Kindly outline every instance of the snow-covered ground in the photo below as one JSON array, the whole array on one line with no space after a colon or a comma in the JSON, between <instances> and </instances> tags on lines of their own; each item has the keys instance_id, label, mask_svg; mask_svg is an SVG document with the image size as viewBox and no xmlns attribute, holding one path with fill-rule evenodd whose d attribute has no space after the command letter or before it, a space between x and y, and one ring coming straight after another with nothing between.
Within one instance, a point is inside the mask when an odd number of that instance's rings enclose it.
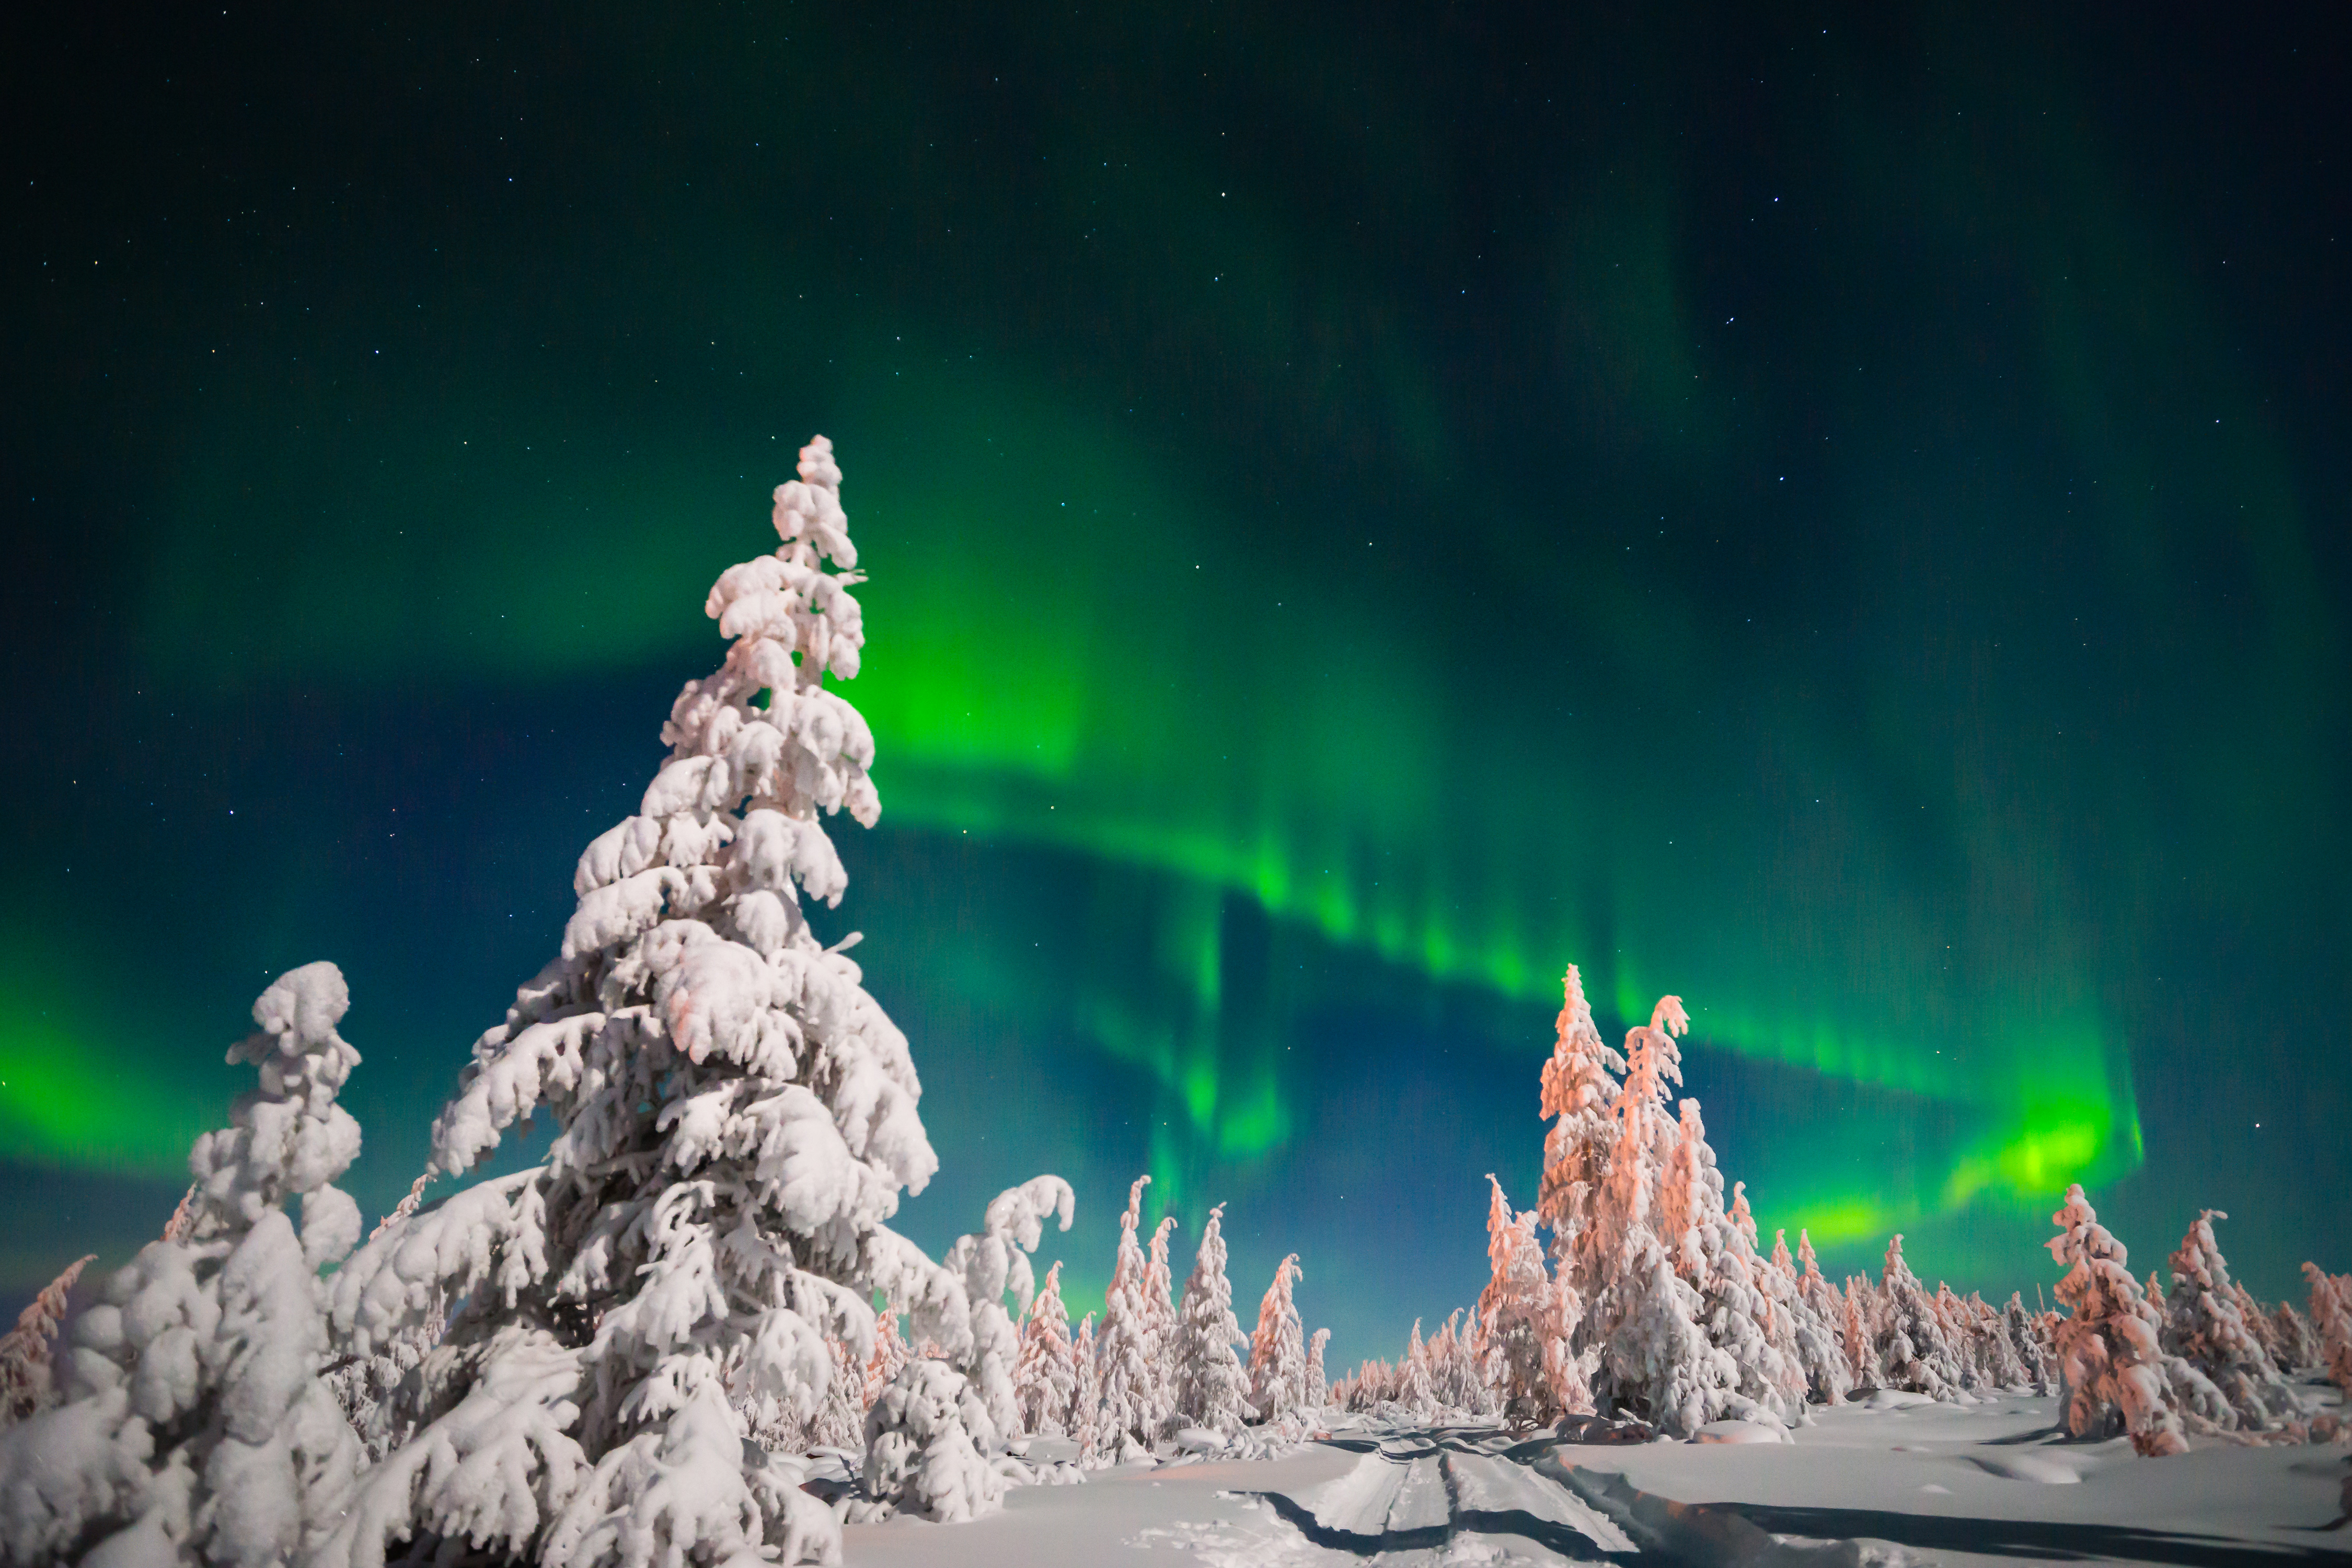
<instances>
[{"instance_id":1,"label":"snow-covered ground","mask_svg":"<svg viewBox=\"0 0 2352 1568\"><path fill-rule=\"evenodd\" d=\"M2201 1442L2188 1456L2143 1460L2124 1441L2084 1445L2054 1435L2055 1401L2022 1395L1959 1407L1881 1395L1881 1406L1822 1411L1789 1441L1583 1445L1475 1426L1342 1429L1277 1460L1177 1463L1096 1473L1082 1486L1023 1487L1000 1515L948 1527L904 1520L845 1530L847 1568L1199 1563L1210 1568L1291 1568L1345 1563L1538 1564L1638 1558L1726 1568L1801 1563L1990 1564L2097 1561L2254 1568L2258 1565L2352 1563L2352 1526L2326 1529L2343 1515L2348 1456L2335 1445L2252 1447Z\"/></svg>"}]
</instances>

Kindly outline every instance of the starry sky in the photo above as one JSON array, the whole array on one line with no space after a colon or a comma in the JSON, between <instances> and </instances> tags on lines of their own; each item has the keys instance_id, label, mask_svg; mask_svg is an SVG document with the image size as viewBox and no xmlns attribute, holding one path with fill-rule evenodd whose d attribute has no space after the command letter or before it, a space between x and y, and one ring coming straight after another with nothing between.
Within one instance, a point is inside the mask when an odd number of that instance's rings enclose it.
<instances>
[{"instance_id":1,"label":"starry sky","mask_svg":"<svg viewBox=\"0 0 2352 1568\"><path fill-rule=\"evenodd\" d=\"M14 1302L84 1249L115 1263L158 1229L240 1079L219 1060L270 975L325 957L351 977L363 1207L404 1190L472 1040L556 947L579 848L635 805L675 689L719 657L700 598L720 568L772 546L764 499L811 431L835 440L862 562L881 826L837 826L869 984L911 1037L943 1173L901 1219L941 1247L1002 1187L1046 1168L1076 1184L1080 1221L1045 1250L1098 1303L1129 1179L1149 1170L1183 1268L1207 1205L1223 1200L1244 1316L1286 1251L1337 1368L1473 1300L1485 1276L1485 1173L1530 1202L1541 1152L1536 1083L1570 961L1614 1036L1671 990L1691 1006L1686 1088L1766 1227L1809 1226L1832 1273L1872 1264L1895 1229L1923 1276L2032 1297L2057 1196L2080 1179L2145 1269L2205 1205L2256 1290L2284 1294L2305 1256L2342 1270L2352 1089L2347 715L2346 47L2308 11L2162 20L2124 6L1997 21L1964 5L1675 8L1194 5L41 8L0 21L0 235L8 810L0 938L0 1291Z\"/></svg>"}]
</instances>

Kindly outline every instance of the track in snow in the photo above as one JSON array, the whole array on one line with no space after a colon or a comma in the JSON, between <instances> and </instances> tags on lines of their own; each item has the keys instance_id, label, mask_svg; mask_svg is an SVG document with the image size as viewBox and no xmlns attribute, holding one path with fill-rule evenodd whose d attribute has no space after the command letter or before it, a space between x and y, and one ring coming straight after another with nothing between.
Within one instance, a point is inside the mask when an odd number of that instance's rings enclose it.
<instances>
[{"instance_id":1,"label":"track in snow","mask_svg":"<svg viewBox=\"0 0 2352 1568\"><path fill-rule=\"evenodd\" d=\"M1528 1462L1549 1443L1527 1444L1522 1453L1495 1432L1438 1432L1341 1446L1363 1448L1356 1467L1346 1475L1297 1500L1272 1492L1256 1494L1279 1520L1297 1531L1304 1544L1360 1561L1398 1565L1436 1562L1542 1564L1632 1560L1638 1552L1619 1529L1558 1482L1531 1469Z\"/></svg>"}]
</instances>

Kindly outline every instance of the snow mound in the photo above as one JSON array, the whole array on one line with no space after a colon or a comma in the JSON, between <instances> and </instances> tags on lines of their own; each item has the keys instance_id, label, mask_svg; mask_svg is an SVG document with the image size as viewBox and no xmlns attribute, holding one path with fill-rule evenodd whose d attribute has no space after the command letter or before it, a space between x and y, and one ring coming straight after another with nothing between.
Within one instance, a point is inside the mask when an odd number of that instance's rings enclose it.
<instances>
[{"instance_id":1,"label":"snow mound","mask_svg":"<svg viewBox=\"0 0 2352 1568\"><path fill-rule=\"evenodd\" d=\"M1870 1390L1866 1395L1858 1395L1856 1401L1863 1408L1874 1411L1894 1410L1933 1405L1939 1403L1928 1395L1904 1390L1880 1387Z\"/></svg>"},{"instance_id":2,"label":"snow mound","mask_svg":"<svg viewBox=\"0 0 2352 1568\"><path fill-rule=\"evenodd\" d=\"M1966 1457L1986 1473L2011 1479L2055 1485L2079 1484L2083 1479L2082 1471L2064 1459L2046 1453L2026 1451L2011 1453L1977 1453Z\"/></svg>"},{"instance_id":3,"label":"snow mound","mask_svg":"<svg viewBox=\"0 0 2352 1568\"><path fill-rule=\"evenodd\" d=\"M1786 1444L1792 1441L1785 1428L1748 1420L1733 1419L1708 1423L1700 1427L1690 1440L1700 1444Z\"/></svg>"}]
</instances>

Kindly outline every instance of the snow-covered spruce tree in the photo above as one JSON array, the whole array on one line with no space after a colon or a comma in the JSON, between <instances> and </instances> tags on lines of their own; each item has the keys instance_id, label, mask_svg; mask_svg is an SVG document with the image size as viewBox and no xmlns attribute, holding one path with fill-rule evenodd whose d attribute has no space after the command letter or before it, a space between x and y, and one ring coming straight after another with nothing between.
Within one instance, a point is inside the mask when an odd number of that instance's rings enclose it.
<instances>
[{"instance_id":1,"label":"snow-covered spruce tree","mask_svg":"<svg viewBox=\"0 0 2352 1568\"><path fill-rule=\"evenodd\" d=\"M2173 1282L2158 1342L2168 1353L2182 1358L2214 1384L2229 1405L2231 1420L2221 1424L2249 1431L2275 1431L2302 1417L2301 1407L2245 1319L2210 1222L2227 1214L2207 1209L2191 1224L2169 1262Z\"/></svg>"},{"instance_id":2,"label":"snow-covered spruce tree","mask_svg":"<svg viewBox=\"0 0 2352 1568\"><path fill-rule=\"evenodd\" d=\"M15 1328L0 1339L0 1427L9 1426L54 1404L57 1391L51 1347L66 1311L68 1295L94 1254L75 1261L39 1292L21 1313Z\"/></svg>"},{"instance_id":3,"label":"snow-covered spruce tree","mask_svg":"<svg viewBox=\"0 0 2352 1568\"><path fill-rule=\"evenodd\" d=\"M1843 1313L1840 1335L1856 1386L1877 1387L1880 1378L1875 1344L1876 1296L1866 1276L1848 1276L1843 1295Z\"/></svg>"},{"instance_id":4,"label":"snow-covered spruce tree","mask_svg":"<svg viewBox=\"0 0 2352 1568\"><path fill-rule=\"evenodd\" d=\"M1853 1382L1843 1343L1843 1303L1820 1273L1808 1235L1801 1228L1801 1259L1789 1256L1784 1231L1776 1232L1772 1290L1776 1303L1790 1314L1798 1359L1807 1379L1809 1394L1813 1401L1831 1405L1842 1405Z\"/></svg>"},{"instance_id":5,"label":"snow-covered spruce tree","mask_svg":"<svg viewBox=\"0 0 2352 1568\"><path fill-rule=\"evenodd\" d=\"M1295 1304L1294 1289L1302 1273L1295 1253L1283 1258L1265 1294L1252 1338L1248 1371L1250 1401L1260 1420L1276 1423L1303 1407L1306 1402L1306 1350L1302 1321Z\"/></svg>"},{"instance_id":6,"label":"snow-covered spruce tree","mask_svg":"<svg viewBox=\"0 0 2352 1568\"><path fill-rule=\"evenodd\" d=\"M1698 1289L1706 1279L1707 1265L1704 1230L1723 1210L1723 1187L1713 1151L1706 1140L1699 1102L1694 1097L1681 1100L1675 1134L1668 1150L1657 1190L1655 1228L1678 1272Z\"/></svg>"},{"instance_id":7,"label":"snow-covered spruce tree","mask_svg":"<svg viewBox=\"0 0 2352 1568\"><path fill-rule=\"evenodd\" d=\"M1959 1373L1955 1381L1958 1389L1972 1395L1989 1393L1993 1385L1985 1355L1985 1347L1979 1342L1972 1317L1963 1300L1950 1288L1948 1282L1940 1281L1934 1295L1928 1298L1928 1304L1943 1331L1945 1342L1950 1348Z\"/></svg>"},{"instance_id":8,"label":"snow-covered spruce tree","mask_svg":"<svg viewBox=\"0 0 2352 1568\"><path fill-rule=\"evenodd\" d=\"M1033 1436L1061 1436L1067 1433L1066 1424L1079 1390L1078 1370L1066 1308L1059 1290L1060 1261L1052 1265L1024 1321L1014 1384L1022 1431Z\"/></svg>"},{"instance_id":9,"label":"snow-covered spruce tree","mask_svg":"<svg viewBox=\"0 0 2352 1568\"><path fill-rule=\"evenodd\" d=\"M1149 1425L1156 1441L1172 1435L1177 1422L1173 1350L1177 1317L1170 1257L1170 1238L1178 1223L1172 1215L1164 1215L1156 1227L1148 1247L1142 1296L1147 1314L1147 1364L1153 1374L1150 1393Z\"/></svg>"},{"instance_id":10,"label":"snow-covered spruce tree","mask_svg":"<svg viewBox=\"0 0 2352 1568\"><path fill-rule=\"evenodd\" d=\"M800 452L799 479L775 490L776 550L723 573L704 605L731 646L716 673L685 685L661 733L670 751L635 814L596 838L581 857L561 951L482 1040L434 1132L433 1170L464 1173L520 1118L543 1112L556 1132L544 1162L387 1226L334 1279L335 1326L364 1354L446 1298L466 1302L421 1370L418 1433L368 1477L320 1566L376 1563L390 1543L418 1536L533 1557L545 1568L614 1568L770 1552L787 1561L838 1555L834 1515L798 1488L798 1467L747 1448L730 1390L770 1397L801 1419L817 1413L834 1373L829 1337L869 1354L875 1292L914 1315L914 1331L960 1357L970 1349L970 1311L961 1281L887 1226L903 1191L920 1190L938 1167L917 1110L920 1087L903 1036L866 992L845 947L820 945L801 912L803 896L837 903L846 879L820 817L845 808L862 825L877 819L871 732L854 707L823 683L856 675L865 635L831 444L817 437Z\"/></svg>"},{"instance_id":11,"label":"snow-covered spruce tree","mask_svg":"<svg viewBox=\"0 0 2352 1568\"><path fill-rule=\"evenodd\" d=\"M863 1495L851 1508L852 1518L867 1522L904 1512L939 1522L964 1521L999 1508L1006 1482L985 1458L1000 1438L975 1384L945 1361L920 1355L907 1362L866 1413Z\"/></svg>"},{"instance_id":12,"label":"snow-covered spruce tree","mask_svg":"<svg viewBox=\"0 0 2352 1568\"><path fill-rule=\"evenodd\" d=\"M1396 1365L1395 1375L1388 1393L1402 1417L1417 1421L1433 1420L1437 1413L1437 1403L1427 1355L1427 1349L1421 1331L1421 1321L1417 1317L1412 1327L1406 1353Z\"/></svg>"},{"instance_id":13,"label":"snow-covered spruce tree","mask_svg":"<svg viewBox=\"0 0 2352 1568\"><path fill-rule=\"evenodd\" d=\"M1621 1410L1681 1436L1750 1405L1737 1393L1740 1371L1699 1326L1704 1307L1697 1291L1675 1271L1667 1239L1658 1232L1658 1196L1668 1155L1680 1139L1680 1122L1673 1109L1673 1090L1681 1081L1677 1037L1687 1032L1688 1018L1678 996L1661 997L1649 1024L1628 1032L1625 1081L1613 1107L1616 1130L1605 1177L1591 1206L1591 1229L1600 1293L1588 1306L1584 1341L1598 1352L1591 1388L1598 1409Z\"/></svg>"},{"instance_id":14,"label":"snow-covered spruce tree","mask_svg":"<svg viewBox=\"0 0 2352 1568\"><path fill-rule=\"evenodd\" d=\"M1744 1271L1749 1279L1748 1315L1767 1347L1767 1354L1754 1372L1762 1391L1752 1395L1792 1426L1811 1421L1805 1408L1811 1384L1807 1361L1800 1342L1805 1310L1796 1298L1792 1269L1777 1268L1759 1250L1758 1228L1741 1183L1734 1183L1730 1205L1723 1222L1729 1233L1725 1238L1724 1252L1737 1262L1737 1268L1717 1265L1715 1271L1727 1277Z\"/></svg>"},{"instance_id":15,"label":"snow-covered spruce tree","mask_svg":"<svg viewBox=\"0 0 2352 1568\"><path fill-rule=\"evenodd\" d=\"M1078 1443L1077 1462L1082 1469L1097 1468L1097 1415L1101 1404L1101 1384L1095 1331L1096 1314L1085 1314L1073 1339L1073 1355L1077 1375L1077 1387L1065 1421L1066 1429Z\"/></svg>"},{"instance_id":16,"label":"snow-covered spruce tree","mask_svg":"<svg viewBox=\"0 0 2352 1568\"><path fill-rule=\"evenodd\" d=\"M2004 1314L1973 1292L1963 1301L1973 1345L1973 1354L1991 1390L2012 1391L2026 1389L2032 1386L2032 1377L2007 1330Z\"/></svg>"},{"instance_id":17,"label":"snow-covered spruce tree","mask_svg":"<svg viewBox=\"0 0 2352 1568\"><path fill-rule=\"evenodd\" d=\"M2023 1305L2021 1292L2014 1292L2002 1315L2002 1331L2023 1375L2022 1386L2036 1394L2046 1395L2052 1391L2049 1359L2032 1314Z\"/></svg>"},{"instance_id":18,"label":"snow-covered spruce tree","mask_svg":"<svg viewBox=\"0 0 2352 1568\"><path fill-rule=\"evenodd\" d=\"M2283 1373L2287 1370L2281 1359L2284 1348L2280 1342L2273 1319L2239 1281L2231 1279L2227 1290L2239 1310L2242 1322L2263 1351L2267 1362L2273 1371Z\"/></svg>"},{"instance_id":19,"label":"snow-covered spruce tree","mask_svg":"<svg viewBox=\"0 0 2352 1568\"><path fill-rule=\"evenodd\" d=\"M1488 1392L1479 1372L1472 1340L1475 1323L1465 1326L1463 1309L1454 1310L1429 1345L1433 1391L1441 1407L1475 1416L1496 1414L1496 1403Z\"/></svg>"},{"instance_id":20,"label":"snow-covered spruce tree","mask_svg":"<svg viewBox=\"0 0 2352 1568\"><path fill-rule=\"evenodd\" d=\"M1620 1126L1615 1110L1625 1058L1601 1040L1582 990L1578 968L1571 963L1563 977L1564 1005L1557 1021L1555 1050L1542 1070L1540 1114L1549 1121L1536 1213L1551 1236L1556 1277L1585 1302L1596 1297L1613 1258L1609 1238L1595 1232L1594 1210Z\"/></svg>"},{"instance_id":21,"label":"snow-covered spruce tree","mask_svg":"<svg viewBox=\"0 0 2352 1568\"><path fill-rule=\"evenodd\" d=\"M1885 1257L1885 1268L1875 1294L1873 1335L1874 1384L1877 1386L1922 1394L1939 1401L1957 1398L1962 1375L1958 1356L1923 1285L1909 1268L1902 1251L1902 1234L1891 1236Z\"/></svg>"},{"instance_id":22,"label":"snow-covered spruce tree","mask_svg":"<svg viewBox=\"0 0 2352 1568\"><path fill-rule=\"evenodd\" d=\"M1328 1406L1330 1402L1330 1388L1325 1372L1325 1348L1332 1331L1327 1327L1318 1327L1308 1339L1307 1385L1309 1405L1318 1411Z\"/></svg>"},{"instance_id":23,"label":"snow-covered spruce tree","mask_svg":"<svg viewBox=\"0 0 2352 1568\"><path fill-rule=\"evenodd\" d=\"M2317 1353L2311 1363L2324 1366L2330 1380L2348 1394L2352 1394L2352 1280L2328 1275L2308 1260L2302 1267L2310 1289L2309 1300L2312 1337L2317 1339Z\"/></svg>"},{"instance_id":24,"label":"snow-covered spruce tree","mask_svg":"<svg viewBox=\"0 0 2352 1568\"><path fill-rule=\"evenodd\" d=\"M1210 1210L1183 1295L1171 1349L1175 1413L1180 1422L1230 1436L1237 1436L1252 1415L1249 1383L1234 1347L1244 1338L1232 1308L1232 1289L1226 1270L1227 1252L1221 1234L1222 1205Z\"/></svg>"},{"instance_id":25,"label":"snow-covered spruce tree","mask_svg":"<svg viewBox=\"0 0 2352 1568\"><path fill-rule=\"evenodd\" d=\"M1590 1394L1578 1384L1562 1387L1577 1363L1563 1352L1580 1313L1574 1309L1572 1289L1552 1280L1546 1269L1542 1248L1535 1237L1536 1211L1514 1215L1497 1178L1490 1173L1489 1246L1490 1279L1476 1307L1477 1356L1480 1375L1507 1421L1524 1426L1549 1425L1565 1410L1590 1407Z\"/></svg>"},{"instance_id":26,"label":"snow-covered spruce tree","mask_svg":"<svg viewBox=\"0 0 2352 1568\"><path fill-rule=\"evenodd\" d=\"M337 1032L349 993L335 965L318 962L280 975L253 1005L257 1031L229 1049L227 1060L255 1065L260 1082L235 1102L229 1128L197 1138L189 1161L199 1191L184 1238L151 1243L106 1284L102 1300L79 1319L67 1401L0 1433L0 1558L17 1565L189 1563L221 1568L276 1568L310 1552L347 1506L362 1451L320 1373L330 1345L319 1300L319 1269L346 1254L358 1238L359 1209L333 1183L360 1152L360 1126L334 1101L360 1056ZM299 1232L284 1205L292 1197L302 1205Z\"/></svg>"},{"instance_id":27,"label":"snow-covered spruce tree","mask_svg":"<svg viewBox=\"0 0 2352 1568\"><path fill-rule=\"evenodd\" d=\"M2105 1437L2119 1428L2144 1457L2186 1452L2180 1415L2172 1405L2165 1356L2159 1343L2160 1316L2141 1294L2123 1246L2104 1229L2078 1184L2070 1186L2064 1206L2053 1216L2060 1234L2045 1245L2066 1272L2054 1291L2071 1313L2057 1328L2057 1359L2066 1397L2066 1425L2075 1436Z\"/></svg>"},{"instance_id":28,"label":"snow-covered spruce tree","mask_svg":"<svg viewBox=\"0 0 2352 1568\"><path fill-rule=\"evenodd\" d=\"M1066 1232L1073 1215L1074 1194L1067 1182L1049 1173L1000 1194L986 1208L982 1233L960 1237L943 1262L961 1278L971 1313L970 1346L960 1365L981 1396L996 1431L1008 1439L1023 1431L1013 1372L1019 1358L1019 1334L1003 1299L1010 1291L1020 1312L1026 1312L1035 1288L1029 1256L1040 1243L1045 1217L1053 1215Z\"/></svg>"},{"instance_id":29,"label":"snow-covered spruce tree","mask_svg":"<svg viewBox=\"0 0 2352 1568\"><path fill-rule=\"evenodd\" d=\"M2273 1334L2279 1344L2279 1361L2283 1371L2292 1373L2321 1365L2326 1358L2321 1340L2309 1317L2290 1302L2281 1301L2272 1314Z\"/></svg>"},{"instance_id":30,"label":"snow-covered spruce tree","mask_svg":"<svg viewBox=\"0 0 2352 1568\"><path fill-rule=\"evenodd\" d=\"M1142 1191L1151 1179L1146 1173L1132 1184L1129 1205L1120 1219L1121 1231L1112 1279L1107 1290L1102 1326L1094 1348L1096 1380L1091 1460L1097 1465L1149 1462L1158 1438L1150 1317L1145 1297L1148 1261L1137 1237Z\"/></svg>"},{"instance_id":31,"label":"snow-covered spruce tree","mask_svg":"<svg viewBox=\"0 0 2352 1568\"><path fill-rule=\"evenodd\" d=\"M1755 1251L1752 1222L1740 1197L1738 1220L1725 1212L1722 1182L1696 1099L1682 1100L1675 1138L1664 1165L1657 1204L1659 1232L1677 1272L1699 1296L1699 1325L1737 1370L1736 1394L1720 1414L1790 1426L1803 1423L1805 1384L1788 1322L1776 1320L1760 1277L1767 1266Z\"/></svg>"}]
</instances>

